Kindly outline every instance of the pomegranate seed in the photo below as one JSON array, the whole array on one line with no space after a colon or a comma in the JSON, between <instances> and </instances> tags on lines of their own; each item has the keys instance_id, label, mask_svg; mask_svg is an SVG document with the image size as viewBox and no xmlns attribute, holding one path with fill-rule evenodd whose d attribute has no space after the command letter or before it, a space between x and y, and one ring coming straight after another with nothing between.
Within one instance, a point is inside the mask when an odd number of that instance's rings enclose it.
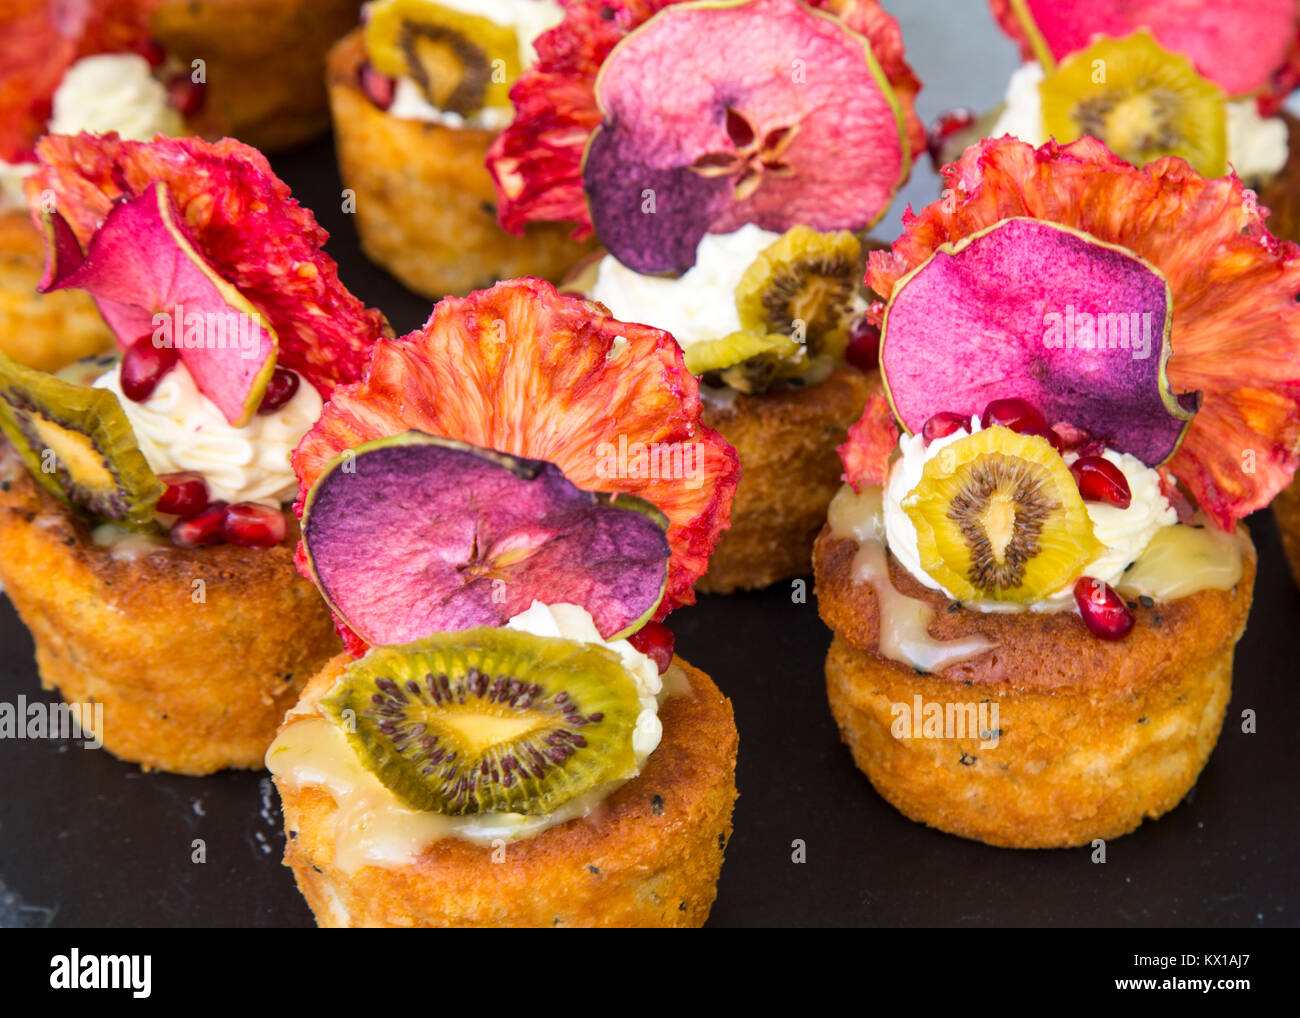
<instances>
[{"instance_id":1,"label":"pomegranate seed","mask_svg":"<svg viewBox=\"0 0 1300 1018\"><path fill-rule=\"evenodd\" d=\"M359 85L369 100L382 111L387 111L393 105L397 83L396 79L376 70L369 62L362 64L359 74Z\"/></svg>"},{"instance_id":2,"label":"pomegranate seed","mask_svg":"<svg viewBox=\"0 0 1300 1018\"><path fill-rule=\"evenodd\" d=\"M970 423L970 417L952 412L939 412L926 421L922 429L922 434L926 447L934 441L969 427Z\"/></svg>"},{"instance_id":3,"label":"pomegranate seed","mask_svg":"<svg viewBox=\"0 0 1300 1018\"><path fill-rule=\"evenodd\" d=\"M983 413L981 420L982 427L1003 426L1019 433L1037 433L1049 431L1043 415L1025 400L1017 398L995 399L988 404Z\"/></svg>"},{"instance_id":4,"label":"pomegranate seed","mask_svg":"<svg viewBox=\"0 0 1300 1018\"><path fill-rule=\"evenodd\" d=\"M166 487L156 506L157 511L186 518L196 515L209 506L209 497L206 483L200 474L188 472L160 475L159 479Z\"/></svg>"},{"instance_id":5,"label":"pomegranate seed","mask_svg":"<svg viewBox=\"0 0 1300 1018\"><path fill-rule=\"evenodd\" d=\"M281 511L261 504L244 502L226 507L222 530L223 537L231 544L248 547L270 547L278 544L284 539L286 532L285 518Z\"/></svg>"},{"instance_id":6,"label":"pomegranate seed","mask_svg":"<svg viewBox=\"0 0 1300 1018\"><path fill-rule=\"evenodd\" d=\"M1130 632L1134 624L1134 617L1123 600L1109 585L1085 575L1076 582L1074 590L1075 598L1084 622L1089 630L1097 637L1108 640L1120 640Z\"/></svg>"},{"instance_id":7,"label":"pomegranate seed","mask_svg":"<svg viewBox=\"0 0 1300 1018\"><path fill-rule=\"evenodd\" d=\"M192 548L223 543L222 529L227 503L223 501L212 502L201 512L193 516L176 520L170 530L170 537L173 544L182 548Z\"/></svg>"},{"instance_id":8,"label":"pomegranate seed","mask_svg":"<svg viewBox=\"0 0 1300 1018\"><path fill-rule=\"evenodd\" d=\"M167 83L169 103L182 117L188 119L198 114L203 108L206 102L207 83L194 81L187 71L171 78Z\"/></svg>"},{"instance_id":9,"label":"pomegranate seed","mask_svg":"<svg viewBox=\"0 0 1300 1018\"><path fill-rule=\"evenodd\" d=\"M675 637L669 628L661 623L649 622L628 639L634 648L654 661L660 674L664 673L671 663L674 651Z\"/></svg>"},{"instance_id":10,"label":"pomegranate seed","mask_svg":"<svg viewBox=\"0 0 1300 1018\"><path fill-rule=\"evenodd\" d=\"M289 402L296 393L299 387L299 375L287 369L276 367L267 385L258 413L267 414L274 412Z\"/></svg>"},{"instance_id":11,"label":"pomegranate seed","mask_svg":"<svg viewBox=\"0 0 1300 1018\"><path fill-rule=\"evenodd\" d=\"M880 330L864 316L859 316L851 322L848 332L848 339L845 356L848 363L865 372L875 371L879 363Z\"/></svg>"},{"instance_id":12,"label":"pomegranate seed","mask_svg":"<svg viewBox=\"0 0 1300 1018\"><path fill-rule=\"evenodd\" d=\"M120 368L120 383L124 395L136 402L143 402L149 398L162 380L178 362L179 354L174 347L154 346L152 335L141 337L125 349Z\"/></svg>"},{"instance_id":13,"label":"pomegranate seed","mask_svg":"<svg viewBox=\"0 0 1300 1018\"><path fill-rule=\"evenodd\" d=\"M927 133L927 148L931 158L937 165L942 158L942 152L944 145L952 136L973 126L976 120L975 114L968 108L956 108L942 114L933 121Z\"/></svg>"},{"instance_id":14,"label":"pomegranate seed","mask_svg":"<svg viewBox=\"0 0 1300 1018\"><path fill-rule=\"evenodd\" d=\"M151 68L157 69L166 62L166 54L162 46L155 39L148 39L138 45L135 52L146 60Z\"/></svg>"},{"instance_id":15,"label":"pomegranate seed","mask_svg":"<svg viewBox=\"0 0 1300 1018\"><path fill-rule=\"evenodd\" d=\"M1105 503L1120 509L1127 509L1131 503L1131 491L1125 475L1114 463L1100 456L1086 456L1078 459L1070 467L1084 501Z\"/></svg>"},{"instance_id":16,"label":"pomegranate seed","mask_svg":"<svg viewBox=\"0 0 1300 1018\"><path fill-rule=\"evenodd\" d=\"M1086 431L1066 422L1057 422L1051 426L1050 430L1055 434L1060 443L1057 448L1066 451L1075 451L1092 442L1091 435Z\"/></svg>"}]
</instances>

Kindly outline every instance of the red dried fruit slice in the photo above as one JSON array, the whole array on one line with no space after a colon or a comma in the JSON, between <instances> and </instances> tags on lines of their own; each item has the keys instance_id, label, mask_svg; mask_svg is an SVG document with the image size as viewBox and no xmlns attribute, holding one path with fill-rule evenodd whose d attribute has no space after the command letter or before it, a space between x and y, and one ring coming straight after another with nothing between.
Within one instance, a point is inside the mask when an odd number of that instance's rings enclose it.
<instances>
[{"instance_id":1,"label":"red dried fruit slice","mask_svg":"<svg viewBox=\"0 0 1300 1018\"><path fill-rule=\"evenodd\" d=\"M990 0L995 14L1003 29L1021 44L1022 52L1048 66L1089 45L1099 35L1120 39L1146 27L1164 48L1186 55L1202 74L1219 84L1229 95L1245 94L1267 87L1272 76L1285 63L1288 48L1295 36L1298 11L1294 0L1185 0L1176 4L1165 0Z\"/></svg>"},{"instance_id":2,"label":"red dried fruit slice","mask_svg":"<svg viewBox=\"0 0 1300 1018\"><path fill-rule=\"evenodd\" d=\"M1180 159L1164 158L1139 169L1117 158L1095 139L1085 138L1065 146L1050 143L1037 149L1008 137L973 145L944 172L945 199L903 219L905 229L890 251L871 253L866 283L877 293L890 294L896 282L944 245L975 234L1008 217L1028 216L1065 225L1129 250L1161 270L1174 296L1168 375L1173 392L1201 392L1203 402L1169 467L1202 509L1223 529L1267 503L1290 482L1300 461L1300 337L1300 247L1272 236L1265 224L1266 211L1235 176L1205 180Z\"/></svg>"},{"instance_id":3,"label":"red dried fruit slice","mask_svg":"<svg viewBox=\"0 0 1300 1018\"><path fill-rule=\"evenodd\" d=\"M26 184L29 202L35 207L40 191L52 189L60 212L85 247L120 197L138 197L158 182L165 183L196 250L220 277L249 301L279 338L279 364L301 374L327 398L337 384L357 380L364 372L371 346L387 327L379 311L365 308L339 281L336 263L321 250L328 236L309 211L298 205L259 151L228 138L215 144L192 138L139 142L86 134L43 137L36 148L41 168Z\"/></svg>"},{"instance_id":4,"label":"red dried fruit slice","mask_svg":"<svg viewBox=\"0 0 1300 1018\"><path fill-rule=\"evenodd\" d=\"M378 342L366 380L339 389L292 457L300 481L299 513L306 493L334 457L366 442L416 429L515 456L554 462L579 489L636 494L667 515L672 558L659 617L695 598L692 589L730 518L730 504L740 473L734 449L702 422L697 380L686 370L679 345L661 329L615 321L599 304L558 295L554 287L537 279L507 281L464 298L441 300L425 327L399 339Z\"/></svg>"},{"instance_id":5,"label":"red dried fruit slice","mask_svg":"<svg viewBox=\"0 0 1300 1018\"><path fill-rule=\"evenodd\" d=\"M0 160L13 163L29 160L38 137L44 133L51 112L52 100L67 68L78 58L101 53L141 52L149 39L149 21L157 0L0 0L0 23L3 27L3 43L0 47Z\"/></svg>"},{"instance_id":6,"label":"red dried fruit slice","mask_svg":"<svg viewBox=\"0 0 1300 1018\"><path fill-rule=\"evenodd\" d=\"M867 402L861 418L849 428L846 442L837 448L845 469L843 478L857 492L864 486L882 486L888 476L890 458L898 442L899 432L889 403L880 392L873 392Z\"/></svg>"},{"instance_id":7,"label":"red dried fruit slice","mask_svg":"<svg viewBox=\"0 0 1300 1018\"><path fill-rule=\"evenodd\" d=\"M944 247L894 286L882 329L881 365L887 391L900 422L914 432L940 411L978 415L994 400L1022 400L1048 420L1066 420L1152 466L1173 455L1196 405L1173 397L1166 376L1171 300L1168 284L1158 270L1126 250L1065 227L1033 219L1014 218Z\"/></svg>"},{"instance_id":8,"label":"red dried fruit slice","mask_svg":"<svg viewBox=\"0 0 1300 1018\"><path fill-rule=\"evenodd\" d=\"M171 325L164 342L173 348L191 373L198 389L216 406L233 426L242 426L255 414L277 359L277 338L254 306L218 273L196 248L164 183L159 183L137 196L116 203L91 239L86 258L76 270L64 276L53 289L77 288L88 291L123 349L136 349L141 341L157 345L158 328L154 315L167 314ZM55 275L54 267L47 267L46 276Z\"/></svg>"},{"instance_id":9,"label":"red dried fruit slice","mask_svg":"<svg viewBox=\"0 0 1300 1018\"><path fill-rule=\"evenodd\" d=\"M590 136L603 118L594 93L598 71L616 45L653 15L673 4L664 0L570 0L562 23L536 40L538 61L523 73L510 94L517 110L514 122L499 135L489 152L487 164L497 186L501 225L510 231L521 234L528 223L538 221L567 221L575 224L574 238L585 239L593 231L582 179L582 160ZM900 105L911 155L925 150L925 130L913 108L921 85L904 58L901 30L896 20L881 8L878 0L818 0L807 5L832 12L849 28L865 37Z\"/></svg>"},{"instance_id":10,"label":"red dried fruit slice","mask_svg":"<svg viewBox=\"0 0 1300 1018\"><path fill-rule=\"evenodd\" d=\"M371 645L403 644L440 632L500 625L529 608L534 600L584 606L605 639L619 638L648 620L662 599L668 571L667 517L641 498L584 491L573 485L554 464L510 456L449 439L414 431L362 445L323 473L307 495L303 515L303 546L311 575L331 609L361 638Z\"/></svg>"},{"instance_id":11,"label":"red dried fruit slice","mask_svg":"<svg viewBox=\"0 0 1300 1018\"><path fill-rule=\"evenodd\" d=\"M911 167L900 107L866 40L829 15L816 13L796 0L743 0L735 3L683 4L667 9L627 37L607 59L596 82L596 97L605 117L589 143L582 173L594 228L604 247L629 268L646 273L683 271L693 265L698 241L708 232L729 233L750 222L777 233L801 224L819 231L866 229L882 216Z\"/></svg>"}]
</instances>

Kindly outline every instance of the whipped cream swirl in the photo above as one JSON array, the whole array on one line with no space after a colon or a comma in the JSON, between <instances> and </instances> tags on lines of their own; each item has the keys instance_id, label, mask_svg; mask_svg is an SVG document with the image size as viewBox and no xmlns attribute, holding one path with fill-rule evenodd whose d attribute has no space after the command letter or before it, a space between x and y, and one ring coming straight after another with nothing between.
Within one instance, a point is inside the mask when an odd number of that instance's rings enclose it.
<instances>
[{"instance_id":1,"label":"whipped cream swirl","mask_svg":"<svg viewBox=\"0 0 1300 1018\"><path fill-rule=\"evenodd\" d=\"M110 390L118 396L146 461L155 473L197 472L205 478L211 499L231 502L256 502L278 508L296 497L298 483L289 455L320 416L323 403L317 390L303 378L293 398L271 414L256 414L245 427L232 427L218 408L199 391L184 363L177 363L145 402L136 402L123 395L116 365L94 382L95 387Z\"/></svg>"},{"instance_id":2,"label":"whipped cream swirl","mask_svg":"<svg viewBox=\"0 0 1300 1018\"><path fill-rule=\"evenodd\" d=\"M50 133L73 134L83 131L98 133L116 132L127 140L152 141L156 133L175 136L184 132L184 122L178 112L169 105L167 89L154 77L147 60L135 54L105 54L82 58L66 71L53 99L53 114L47 126Z\"/></svg>"}]
</instances>

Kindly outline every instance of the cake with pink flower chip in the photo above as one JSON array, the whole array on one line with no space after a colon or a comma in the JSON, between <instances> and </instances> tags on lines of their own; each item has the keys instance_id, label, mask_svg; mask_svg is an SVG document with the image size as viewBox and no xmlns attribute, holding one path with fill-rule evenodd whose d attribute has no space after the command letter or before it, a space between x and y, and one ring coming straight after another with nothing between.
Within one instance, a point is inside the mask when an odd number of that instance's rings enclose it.
<instances>
[{"instance_id":1,"label":"cake with pink flower chip","mask_svg":"<svg viewBox=\"0 0 1300 1018\"><path fill-rule=\"evenodd\" d=\"M228 767L257 767L282 715L311 674L339 648L327 611L314 590L293 568L296 522L283 509L297 491L289 454L316 419L335 386L358 378L385 321L341 286L335 264L321 249L327 236L256 151L235 141L161 140L146 143L83 133L40 140L27 191L48 245L42 291L79 290L89 294L119 349L116 355L79 362L55 377L0 356L0 423L4 476L0 489L0 580L34 639L42 683L71 701L104 704L103 745L119 757L151 767L196 775Z\"/></svg>"},{"instance_id":2,"label":"cake with pink flower chip","mask_svg":"<svg viewBox=\"0 0 1300 1018\"><path fill-rule=\"evenodd\" d=\"M31 226L22 183L36 168L34 147L44 133L113 132L137 140L152 140L155 135L209 134L222 128L203 107L203 91L155 41L148 21L154 4L148 0L82 0L62 4L43 0L6 0L0 6L3 36L0 40L0 351L31 367L50 371L111 346L111 338L87 297L77 293L36 294L43 261L41 234Z\"/></svg>"},{"instance_id":3,"label":"cake with pink flower chip","mask_svg":"<svg viewBox=\"0 0 1300 1018\"><path fill-rule=\"evenodd\" d=\"M876 330L862 315L868 296L859 290L865 231L883 216L925 140L912 106L919 84L905 60L898 24L873 0L805 4L795 0L739 0L721 3L606 3L584 0L568 5L563 22L539 41L540 58L511 91L517 114L488 152L504 227L516 231L533 222L569 221L577 238L597 237L605 252L564 284L603 303L619 318L663 327L676 338L706 394L706 419L738 449L744 474L726 534L699 589L719 592L758 587L808 572L811 546L840 475L834 450L875 385Z\"/></svg>"},{"instance_id":4,"label":"cake with pink flower chip","mask_svg":"<svg viewBox=\"0 0 1300 1018\"><path fill-rule=\"evenodd\" d=\"M1137 169L1091 138L1037 149L1008 137L974 145L943 173L950 197L906 218L892 250L871 255L867 280L886 300L871 309L882 330L881 364L888 398L874 398L842 449L847 483L834 500L815 554L819 611L835 634L825 667L831 708L856 761L882 795L909 817L962 836L1008 847L1061 847L1119 836L1173 808L1191 790L1217 741L1231 691L1233 652L1249 613L1257 557L1240 519L1267 504L1295 475L1300 419L1300 249L1269 234L1262 212L1238 178L1205 179L1180 158L1164 158Z\"/></svg>"},{"instance_id":5,"label":"cake with pink flower chip","mask_svg":"<svg viewBox=\"0 0 1300 1018\"><path fill-rule=\"evenodd\" d=\"M299 562L331 608L348 649L313 677L266 755L282 800L288 836L285 859L321 926L699 926L709 915L731 826L737 737L730 704L705 674L674 655L666 615L687 602L726 523L738 473L734 450L702 421L697 387L671 337L659 329L613 320L598 304L560 295L546 282L524 279L439 303L423 329L378 344L365 380L339 388L295 454L302 533ZM698 466L691 481L622 470L616 451L622 441L686 452Z\"/></svg>"}]
</instances>

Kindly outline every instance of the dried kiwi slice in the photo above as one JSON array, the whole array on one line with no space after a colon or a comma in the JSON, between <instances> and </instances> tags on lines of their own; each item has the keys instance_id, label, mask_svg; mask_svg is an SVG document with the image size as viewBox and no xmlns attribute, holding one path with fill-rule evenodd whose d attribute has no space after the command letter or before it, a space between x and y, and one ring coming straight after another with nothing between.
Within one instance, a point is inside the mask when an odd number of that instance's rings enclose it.
<instances>
[{"instance_id":1,"label":"dried kiwi slice","mask_svg":"<svg viewBox=\"0 0 1300 1018\"><path fill-rule=\"evenodd\" d=\"M453 633L440 633L410 644L375 649L349 665L320 705L324 713L344 730L361 763L406 804L415 809L453 815L492 813L544 814L602 784L629 779L638 772L632 737L641 706L634 680L613 652L598 646L493 627L482 627Z\"/></svg>"},{"instance_id":2,"label":"dried kiwi slice","mask_svg":"<svg viewBox=\"0 0 1300 1018\"><path fill-rule=\"evenodd\" d=\"M763 334L741 329L723 338L695 343L686 348L684 355L688 370L714 384L724 384L744 393L763 392L777 382L801 373L804 361L801 345L789 336L772 333Z\"/></svg>"},{"instance_id":3,"label":"dried kiwi slice","mask_svg":"<svg viewBox=\"0 0 1300 1018\"><path fill-rule=\"evenodd\" d=\"M959 599L995 600L1028 603L1037 602L1072 582L1103 548L1094 535L1091 520L1067 465L1047 440L996 425L951 443L926 462L920 483L901 503L916 529L921 563L926 572Z\"/></svg>"},{"instance_id":4,"label":"dried kiwi slice","mask_svg":"<svg viewBox=\"0 0 1300 1018\"><path fill-rule=\"evenodd\" d=\"M742 327L751 332L801 337L811 356L823 354L841 355L845 348L852 301L863 273L860 241L848 231L822 234L806 226L794 226L764 250L746 270L734 294Z\"/></svg>"},{"instance_id":5,"label":"dried kiwi slice","mask_svg":"<svg viewBox=\"0 0 1300 1018\"><path fill-rule=\"evenodd\" d=\"M1186 57L1163 49L1147 31L1140 31L1121 39L1104 38L1068 57L1039 84L1045 131L1063 144L1088 134L1101 140L1120 157L1138 166L1164 156L1181 156L1205 177L1219 177L1227 171L1225 96L1217 85L1199 75Z\"/></svg>"},{"instance_id":6,"label":"dried kiwi slice","mask_svg":"<svg viewBox=\"0 0 1300 1018\"><path fill-rule=\"evenodd\" d=\"M131 426L116 396L111 392L68 381L20 365L0 353L0 428L23 460L33 477L58 499L93 516L113 520L128 529L143 530L154 527L154 507L164 488L141 453Z\"/></svg>"},{"instance_id":7,"label":"dried kiwi slice","mask_svg":"<svg viewBox=\"0 0 1300 1018\"><path fill-rule=\"evenodd\" d=\"M521 72L518 37L513 29L486 18L423 0L388 0L372 7L365 33L366 50L372 65L385 74L411 77L437 109L468 115L486 106L509 106L509 88Z\"/></svg>"}]
</instances>

